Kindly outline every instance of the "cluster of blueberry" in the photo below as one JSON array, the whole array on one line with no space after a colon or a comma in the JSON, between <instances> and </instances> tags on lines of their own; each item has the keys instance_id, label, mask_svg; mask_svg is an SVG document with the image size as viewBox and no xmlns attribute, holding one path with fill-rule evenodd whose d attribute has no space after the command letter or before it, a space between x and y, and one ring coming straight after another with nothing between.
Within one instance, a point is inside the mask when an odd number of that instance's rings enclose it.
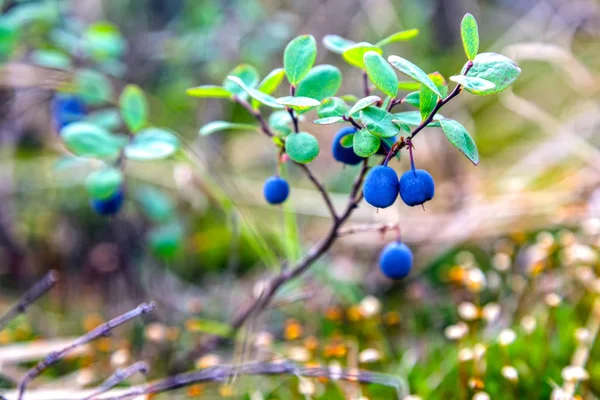
<instances>
[{"instance_id":1,"label":"cluster of blueberry","mask_svg":"<svg viewBox=\"0 0 600 400\"><path fill-rule=\"evenodd\" d=\"M64 93L60 93L53 97L52 108L52 112L55 128L59 131L69 124L83 120L87 114L87 106L80 96ZM117 214L121 208L125 197L122 188L106 198L90 198L90 204L93 210L98 214L104 216L109 216Z\"/></svg>"}]
</instances>

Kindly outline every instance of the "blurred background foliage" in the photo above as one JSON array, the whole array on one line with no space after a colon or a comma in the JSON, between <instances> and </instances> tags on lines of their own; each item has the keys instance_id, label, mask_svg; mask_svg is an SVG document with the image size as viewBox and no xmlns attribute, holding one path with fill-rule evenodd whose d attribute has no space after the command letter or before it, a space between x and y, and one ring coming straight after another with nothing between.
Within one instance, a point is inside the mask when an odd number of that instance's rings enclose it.
<instances>
[{"instance_id":1,"label":"blurred background foliage","mask_svg":"<svg viewBox=\"0 0 600 400\"><path fill-rule=\"evenodd\" d=\"M0 114L0 305L5 306L48 269L60 270L61 285L37 308L0 334L0 365L0 386L9 388L30 359L9 359L8 343L76 335L142 300L152 299L160 305L150 324L100 342L84 354L49 371L56 384L84 387L99 381L114 368L140 358L151 361L153 377L164 376L172 359L208 333L224 332L228 317L283 259L298 259L328 227L327 209L311 186L293 167L286 171L292 184L292 199L281 209L266 206L261 196L262 181L274 171L276 159L272 145L254 131L198 136L199 127L213 120L253 122L243 109L225 101L193 99L185 95L186 88L202 84L220 84L228 72L242 61L256 66L263 76L281 64L281 54L289 39L308 32L320 41L327 33L372 43L398 30L418 28L417 39L391 45L387 51L411 60L427 71L453 76L464 63L458 27L464 12L472 12L480 23L481 51L496 51L516 60L524 72L511 92L477 99L465 93L441 112L461 121L474 136L482 156L476 169L431 128L416 141L417 165L431 171L438 183L436 198L424 212L399 205L377 212L363 205L352 219L355 224L400 222L403 238L416 252L417 267L408 280L396 284L383 279L375 265L379 250L389 239L373 233L345 237L307 276L285 287L278 300L281 305L257 318L238 338L253 345L228 348L198 361L197 367L279 354L300 362L334 363L389 373L403 396L413 394L429 399L470 398L486 392L494 399L549 398L555 385L570 391L567 366L578 362L588 375L576 392L585 399L600 398L600 348L595 339L600 318L598 246L600 208L599 173L600 81L600 5L592 0L426 0L168 0L0 0L1 109ZM186 147L169 161L127 164L127 205L116 218L101 218L91 211L82 181L96 166L68 156L59 143L50 112L55 91L74 86L85 97L92 115L108 127L122 124L111 106L126 83L137 83L150 96L151 122L177 131ZM254 398L360 398L359 386L285 378L255 378L237 380L233 388L215 384L192 388L179 396L262 395ZM311 125L312 113L302 124L319 139L322 151L313 167L332 191L334 203L343 203L357 169L336 164L328 151L335 128ZM345 75L340 94L361 93L361 74L320 45L317 63L337 65ZM361 391L366 398L395 398L394 390L371 384ZM393 165L399 171L407 168L407 159Z\"/></svg>"}]
</instances>

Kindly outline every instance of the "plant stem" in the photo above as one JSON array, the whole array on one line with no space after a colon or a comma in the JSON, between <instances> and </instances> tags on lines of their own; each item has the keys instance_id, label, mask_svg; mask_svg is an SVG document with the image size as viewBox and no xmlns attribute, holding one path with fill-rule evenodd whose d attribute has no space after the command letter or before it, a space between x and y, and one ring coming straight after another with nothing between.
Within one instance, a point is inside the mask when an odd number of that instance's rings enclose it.
<instances>
[{"instance_id":1,"label":"plant stem","mask_svg":"<svg viewBox=\"0 0 600 400\"><path fill-rule=\"evenodd\" d=\"M121 369L116 370L114 374L107 379L91 394L82 400L90 400L106 392L132 376L137 373L140 373L146 375L149 370L149 365L145 362L136 362L128 367Z\"/></svg>"},{"instance_id":2,"label":"plant stem","mask_svg":"<svg viewBox=\"0 0 600 400\"><path fill-rule=\"evenodd\" d=\"M366 97L370 95L370 91L369 80L367 73L363 70L362 74L363 80L364 96Z\"/></svg>"}]
</instances>

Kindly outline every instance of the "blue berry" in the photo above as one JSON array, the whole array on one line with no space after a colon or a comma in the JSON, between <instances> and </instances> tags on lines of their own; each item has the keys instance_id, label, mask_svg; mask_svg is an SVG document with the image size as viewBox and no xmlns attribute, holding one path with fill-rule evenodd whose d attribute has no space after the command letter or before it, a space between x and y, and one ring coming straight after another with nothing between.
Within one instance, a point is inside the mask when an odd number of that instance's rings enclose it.
<instances>
[{"instance_id":1,"label":"blue berry","mask_svg":"<svg viewBox=\"0 0 600 400\"><path fill-rule=\"evenodd\" d=\"M381 208L385 208L391 206L395 201L398 195L399 186L397 173L390 167L386 166L376 166L370 171L365 180L363 189L365 200L374 207Z\"/></svg>"},{"instance_id":2,"label":"blue berry","mask_svg":"<svg viewBox=\"0 0 600 400\"><path fill-rule=\"evenodd\" d=\"M394 242L387 245L382 251L380 255L379 262L382 273L387 277L391 279L403 279L410 273L413 263L413 255L411 250L404 243Z\"/></svg>"},{"instance_id":3,"label":"blue berry","mask_svg":"<svg viewBox=\"0 0 600 400\"><path fill-rule=\"evenodd\" d=\"M352 147L347 148L342 146L340 142L342 138L348 135L356 133L357 130L353 127L345 127L338 131L333 141L332 150L333 157L338 161L344 163L344 164L355 165L361 162L363 158L355 154Z\"/></svg>"},{"instance_id":4,"label":"blue berry","mask_svg":"<svg viewBox=\"0 0 600 400\"><path fill-rule=\"evenodd\" d=\"M274 176L267 179L263 187L263 193L266 200L271 204L280 204L284 202L287 198L290 190L289 185L286 180L277 176Z\"/></svg>"},{"instance_id":5,"label":"blue berry","mask_svg":"<svg viewBox=\"0 0 600 400\"><path fill-rule=\"evenodd\" d=\"M54 97L52 104L52 114L56 128L60 131L64 127L69 124L81 120L86 114L86 107L84 102L80 97L73 95L59 94Z\"/></svg>"},{"instance_id":6,"label":"blue berry","mask_svg":"<svg viewBox=\"0 0 600 400\"><path fill-rule=\"evenodd\" d=\"M90 200L91 208L98 214L104 216L108 216L113 215L118 213L124 201L124 193L122 189L120 189L109 197L104 199L96 199L94 198Z\"/></svg>"},{"instance_id":7,"label":"blue berry","mask_svg":"<svg viewBox=\"0 0 600 400\"><path fill-rule=\"evenodd\" d=\"M420 205L430 200L434 197L435 190L435 186L433 178L427 171L419 169L414 170L410 170L404 173L399 181L400 191L400 196L405 203L410 206Z\"/></svg>"}]
</instances>

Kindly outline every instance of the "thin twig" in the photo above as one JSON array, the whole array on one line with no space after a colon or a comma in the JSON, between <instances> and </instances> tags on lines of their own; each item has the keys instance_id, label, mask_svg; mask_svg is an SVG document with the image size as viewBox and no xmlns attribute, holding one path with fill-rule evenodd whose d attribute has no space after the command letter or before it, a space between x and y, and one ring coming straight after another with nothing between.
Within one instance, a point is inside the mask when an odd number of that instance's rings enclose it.
<instances>
[{"instance_id":1,"label":"thin twig","mask_svg":"<svg viewBox=\"0 0 600 400\"><path fill-rule=\"evenodd\" d=\"M371 89L370 91L369 79L367 74L364 70L362 75L363 77L363 82L364 96L367 97L370 95Z\"/></svg>"},{"instance_id":2,"label":"thin twig","mask_svg":"<svg viewBox=\"0 0 600 400\"><path fill-rule=\"evenodd\" d=\"M137 362L125 368L119 369L115 371L115 373L108 378L91 394L82 400L90 400L108 391L122 382L128 379L132 376L138 373L145 375L149 372L149 365L145 362Z\"/></svg>"},{"instance_id":3,"label":"thin twig","mask_svg":"<svg viewBox=\"0 0 600 400\"><path fill-rule=\"evenodd\" d=\"M306 164L296 164L303 170L308 177L313 183L321 194L326 204L333 219L336 220L338 219L337 213L328 192L323 185L314 175L310 169Z\"/></svg>"},{"instance_id":4,"label":"thin twig","mask_svg":"<svg viewBox=\"0 0 600 400\"><path fill-rule=\"evenodd\" d=\"M28 307L52 288L58 282L58 274L56 270L51 270L22 296L16 304L3 315L0 318L0 331L2 331L10 321L20 314L25 313Z\"/></svg>"},{"instance_id":5,"label":"thin twig","mask_svg":"<svg viewBox=\"0 0 600 400\"><path fill-rule=\"evenodd\" d=\"M358 124L354 118L350 116L342 116L343 120L349 122L358 130L362 130L363 128L364 127L359 124Z\"/></svg>"},{"instance_id":6,"label":"thin twig","mask_svg":"<svg viewBox=\"0 0 600 400\"><path fill-rule=\"evenodd\" d=\"M338 230L338 237L346 236L358 233L375 232L385 233L385 232L399 229L399 223L389 223L385 224L374 224L358 225Z\"/></svg>"},{"instance_id":7,"label":"thin twig","mask_svg":"<svg viewBox=\"0 0 600 400\"><path fill-rule=\"evenodd\" d=\"M127 322L132 319L144 314L152 311L155 307L155 303L143 303L134 309L113 319L78 338L70 345L59 351L51 353L44 359L26 373L19 384L17 400L21 400L28 384L45 370L63 358L75 349L96 339L107 336L115 328Z\"/></svg>"},{"instance_id":8,"label":"thin twig","mask_svg":"<svg viewBox=\"0 0 600 400\"><path fill-rule=\"evenodd\" d=\"M204 382L222 382L232 375L295 375L301 377L316 377L353 382L378 384L395 388L398 393L401 388L397 378L390 374L376 373L355 369L330 368L319 366L300 366L288 361L281 362L265 362L236 365L228 365L216 366L196 371L179 374L148 384L135 387L123 394L116 396L103 398L103 400L124 400L144 395L161 393Z\"/></svg>"}]
</instances>

